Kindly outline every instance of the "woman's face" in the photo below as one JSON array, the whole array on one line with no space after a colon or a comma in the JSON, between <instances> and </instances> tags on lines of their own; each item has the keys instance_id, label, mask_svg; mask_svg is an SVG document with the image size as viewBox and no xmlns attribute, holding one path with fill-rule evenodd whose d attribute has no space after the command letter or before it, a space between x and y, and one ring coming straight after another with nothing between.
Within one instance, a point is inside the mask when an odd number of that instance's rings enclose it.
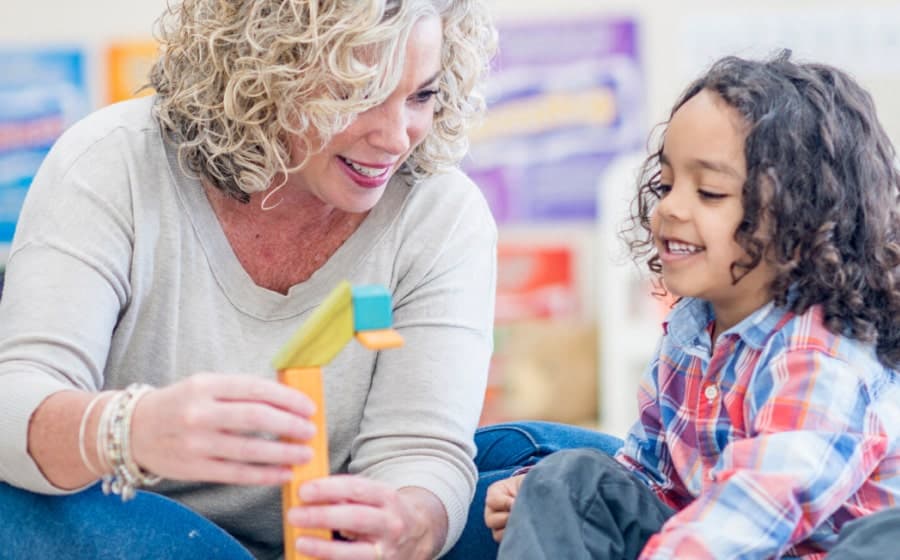
<instances>
[{"instance_id":1,"label":"woman's face","mask_svg":"<svg viewBox=\"0 0 900 560\"><path fill-rule=\"evenodd\" d=\"M355 213L368 211L378 202L389 179L430 132L433 122L437 88L441 70L442 30L440 18L436 17L421 18L412 29L406 48L406 54L402 77L396 89L382 104L360 113L350 126L333 137L323 149L310 157L304 167L289 178L289 187L301 189L315 196L325 204L347 212ZM295 142L292 157L302 159L302 143Z\"/></svg>"}]
</instances>

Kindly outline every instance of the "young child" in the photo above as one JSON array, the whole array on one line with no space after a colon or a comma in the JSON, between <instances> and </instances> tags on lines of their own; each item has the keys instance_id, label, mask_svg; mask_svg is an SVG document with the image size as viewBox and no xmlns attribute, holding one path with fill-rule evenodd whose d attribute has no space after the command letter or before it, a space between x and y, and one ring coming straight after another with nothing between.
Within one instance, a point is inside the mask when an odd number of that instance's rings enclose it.
<instances>
[{"instance_id":1,"label":"young child","mask_svg":"<svg viewBox=\"0 0 900 560\"><path fill-rule=\"evenodd\" d=\"M893 148L876 117L871 97L846 74L830 66L794 63L787 51L768 61L723 58L687 89L672 111L659 150L649 158L636 200L634 221L645 234L631 245L679 300L667 318L659 348L639 391L640 416L615 459L593 450L561 451L542 461L527 474L494 484L487 497L486 522L501 541L499 558L579 558L706 559L794 557L820 558L835 547L843 527L850 521L894 506L900 496L900 323L900 182Z\"/></svg>"}]
</instances>

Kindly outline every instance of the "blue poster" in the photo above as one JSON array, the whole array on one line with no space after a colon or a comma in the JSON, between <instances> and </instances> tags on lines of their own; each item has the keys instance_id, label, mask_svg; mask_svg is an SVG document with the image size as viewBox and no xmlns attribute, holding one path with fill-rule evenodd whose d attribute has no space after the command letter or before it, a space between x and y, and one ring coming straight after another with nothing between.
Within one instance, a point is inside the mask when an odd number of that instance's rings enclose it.
<instances>
[{"instance_id":1,"label":"blue poster","mask_svg":"<svg viewBox=\"0 0 900 560\"><path fill-rule=\"evenodd\" d=\"M85 57L79 49L0 49L0 244L9 243L12 239L17 218L27 190L42 160L53 143L66 127L88 112L90 103L85 74Z\"/></svg>"}]
</instances>

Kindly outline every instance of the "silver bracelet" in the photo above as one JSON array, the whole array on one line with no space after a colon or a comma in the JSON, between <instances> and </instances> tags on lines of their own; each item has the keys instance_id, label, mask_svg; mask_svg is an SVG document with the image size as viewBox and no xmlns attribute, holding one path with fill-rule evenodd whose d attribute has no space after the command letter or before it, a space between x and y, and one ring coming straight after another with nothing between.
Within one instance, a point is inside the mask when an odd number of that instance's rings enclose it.
<instances>
[{"instance_id":1,"label":"silver bracelet","mask_svg":"<svg viewBox=\"0 0 900 560\"><path fill-rule=\"evenodd\" d=\"M135 410L139 400L148 393L152 391L153 387L146 385L136 387L131 399L127 401L122 423L120 427L122 434L122 461L130 477L137 481L137 484L141 486L149 486L154 485L160 482L162 478L142 469L134 460L131 451L131 424Z\"/></svg>"},{"instance_id":2,"label":"silver bracelet","mask_svg":"<svg viewBox=\"0 0 900 560\"><path fill-rule=\"evenodd\" d=\"M101 427L98 431L98 447L103 453L103 462L113 472L104 474L102 488L104 493L120 495L124 502L133 498L138 487L156 484L161 478L141 469L133 459L131 452L131 422L137 403L141 397L154 389L150 385L132 384L112 398L105 408L101 420Z\"/></svg>"},{"instance_id":3,"label":"silver bracelet","mask_svg":"<svg viewBox=\"0 0 900 560\"><path fill-rule=\"evenodd\" d=\"M95 469L88 457L85 447L85 432L92 412L94 408L101 399L107 392L100 392L95 395L88 404L85 409L82 416L79 428L78 443L80 456L85 467L94 475L100 477L103 472Z\"/></svg>"}]
</instances>

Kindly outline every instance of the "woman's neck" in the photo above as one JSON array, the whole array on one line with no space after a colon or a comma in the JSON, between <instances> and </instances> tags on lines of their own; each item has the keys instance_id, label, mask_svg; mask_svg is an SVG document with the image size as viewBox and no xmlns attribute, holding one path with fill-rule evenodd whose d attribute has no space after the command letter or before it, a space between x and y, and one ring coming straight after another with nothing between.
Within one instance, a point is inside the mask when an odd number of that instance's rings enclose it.
<instances>
[{"instance_id":1,"label":"woman's neck","mask_svg":"<svg viewBox=\"0 0 900 560\"><path fill-rule=\"evenodd\" d=\"M362 223L368 213L349 213L323 204L317 199L287 194L280 200L277 193L265 203L270 206L263 207L264 192L251 195L249 203L243 203L212 187L206 187L207 196L224 233L242 267L258 286L284 294L293 286L308 280L317 270L321 268Z\"/></svg>"}]
</instances>

